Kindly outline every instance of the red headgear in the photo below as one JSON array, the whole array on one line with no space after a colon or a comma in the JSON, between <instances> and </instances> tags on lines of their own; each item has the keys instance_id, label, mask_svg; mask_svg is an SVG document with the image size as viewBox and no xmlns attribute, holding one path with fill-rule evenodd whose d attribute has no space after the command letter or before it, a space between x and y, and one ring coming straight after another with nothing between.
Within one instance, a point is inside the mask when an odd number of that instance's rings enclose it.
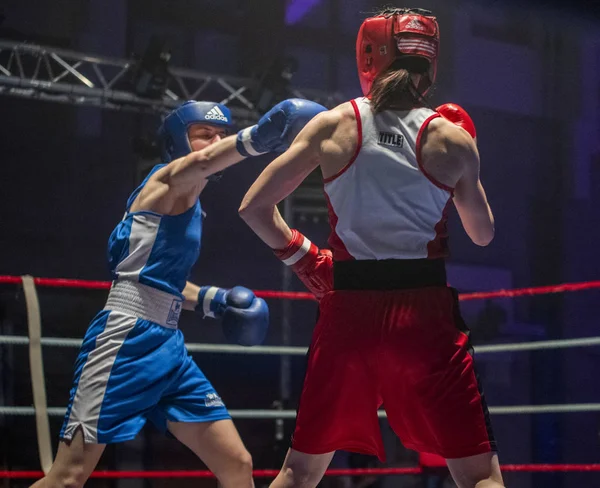
<instances>
[{"instance_id":1,"label":"red headgear","mask_svg":"<svg viewBox=\"0 0 600 488\"><path fill-rule=\"evenodd\" d=\"M423 76L418 88L419 92L424 95L435 81L439 43L439 27L436 19L429 11L421 9L399 9L389 9L376 16L365 19L359 30L356 47L356 53L359 77L363 94L368 96L375 78L396 60L408 56L425 58L429 63L428 72Z\"/></svg>"}]
</instances>

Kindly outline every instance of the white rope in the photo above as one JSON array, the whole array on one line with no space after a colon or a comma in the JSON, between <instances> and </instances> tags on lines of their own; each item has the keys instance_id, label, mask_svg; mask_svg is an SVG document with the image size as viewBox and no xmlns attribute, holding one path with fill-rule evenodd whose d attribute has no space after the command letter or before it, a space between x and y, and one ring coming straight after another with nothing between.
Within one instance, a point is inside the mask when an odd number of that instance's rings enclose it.
<instances>
[{"instance_id":1,"label":"white rope","mask_svg":"<svg viewBox=\"0 0 600 488\"><path fill-rule=\"evenodd\" d=\"M482 354L506 352L562 349L567 348L600 346L600 337L590 337L586 338L541 341L474 346L475 353ZM279 346L260 346L248 347L220 344L209 344L191 343L186 345L188 351L194 352L245 354L280 355L303 356L307 354L307 348L303 347ZM40 343L44 346L57 347L80 347L82 340L71 338L42 338ZM12 336L0 335L0 345L29 345L29 339L24 336Z\"/></svg>"},{"instance_id":2,"label":"white rope","mask_svg":"<svg viewBox=\"0 0 600 488\"><path fill-rule=\"evenodd\" d=\"M32 407L12 407L2 406L0 409L0 415L9 416L28 416L35 415L35 409ZM47 410L49 416L64 416L66 412L66 408L58 407L48 407Z\"/></svg>"},{"instance_id":3,"label":"white rope","mask_svg":"<svg viewBox=\"0 0 600 488\"><path fill-rule=\"evenodd\" d=\"M475 346L475 352L479 354L484 353L508 352L515 351L527 351L540 350L559 349L579 347L583 347L600 346L600 337L586 337L588 338L567 339L557 340L537 341L521 343L499 344L480 346Z\"/></svg>"},{"instance_id":4,"label":"white rope","mask_svg":"<svg viewBox=\"0 0 600 488\"><path fill-rule=\"evenodd\" d=\"M308 349L304 347L280 346L256 346L250 347L216 344L197 344L193 343L186 345L188 351L193 352L233 353L236 354L253 354L276 355L293 355L306 356Z\"/></svg>"},{"instance_id":5,"label":"white rope","mask_svg":"<svg viewBox=\"0 0 600 488\"><path fill-rule=\"evenodd\" d=\"M51 338L45 337L40 339L43 346L66 347L80 347L82 343L82 339L60 338ZM6 336L0 335L0 344L13 345L29 345L29 338L22 336Z\"/></svg>"},{"instance_id":6,"label":"white rope","mask_svg":"<svg viewBox=\"0 0 600 488\"><path fill-rule=\"evenodd\" d=\"M600 403L590 403L588 404L539 405L524 405L493 407L489 407L490 413L494 415L539 414L556 413L571 413L594 412L600 411ZM296 419L296 410L228 410L233 418L242 419ZM0 406L0 415L9 416L30 416L35 415L35 409L32 407L14 407ZM64 416L67 409L59 407L51 407L47 409L49 416ZM378 417L383 418L387 417L385 410L378 410Z\"/></svg>"},{"instance_id":7,"label":"white rope","mask_svg":"<svg viewBox=\"0 0 600 488\"><path fill-rule=\"evenodd\" d=\"M517 406L489 407L490 413L499 415L522 414L533 414L556 413L569 413L592 412L600 411L600 404L596 403L589 404L575 404L553 405L541 405Z\"/></svg>"},{"instance_id":8,"label":"white rope","mask_svg":"<svg viewBox=\"0 0 600 488\"><path fill-rule=\"evenodd\" d=\"M41 339L41 316L39 302L33 276L22 276L22 283L26 303L29 339L29 349L30 373L36 421L37 441L41 467L44 473L48 474L53 462L52 442L50 433L49 418L47 410L47 401Z\"/></svg>"}]
</instances>

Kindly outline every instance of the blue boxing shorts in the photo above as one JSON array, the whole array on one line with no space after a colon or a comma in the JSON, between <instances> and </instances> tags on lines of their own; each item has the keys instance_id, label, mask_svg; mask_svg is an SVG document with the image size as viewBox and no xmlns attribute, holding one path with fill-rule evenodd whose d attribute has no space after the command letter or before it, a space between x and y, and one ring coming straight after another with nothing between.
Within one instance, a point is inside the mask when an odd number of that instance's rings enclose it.
<instances>
[{"instance_id":1,"label":"blue boxing shorts","mask_svg":"<svg viewBox=\"0 0 600 488\"><path fill-rule=\"evenodd\" d=\"M68 407L59 438L70 440L78 428L82 429L85 443L103 444L121 442L133 439L149 419L162 431L167 431L167 422L209 422L231 418L220 397L186 350L183 335L177 328L177 320L173 320L173 309L178 319L182 299L137 283L130 282L113 288L105 309L96 315L89 326L75 364L75 374ZM148 305L141 307L139 303L153 304L148 311Z\"/></svg>"}]
</instances>

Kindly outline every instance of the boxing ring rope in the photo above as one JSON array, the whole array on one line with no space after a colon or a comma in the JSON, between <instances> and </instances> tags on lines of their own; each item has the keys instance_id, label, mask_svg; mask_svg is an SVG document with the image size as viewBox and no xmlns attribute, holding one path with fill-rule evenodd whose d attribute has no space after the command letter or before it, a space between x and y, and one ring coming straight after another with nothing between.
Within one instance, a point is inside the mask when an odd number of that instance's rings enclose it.
<instances>
[{"instance_id":1,"label":"boxing ring rope","mask_svg":"<svg viewBox=\"0 0 600 488\"><path fill-rule=\"evenodd\" d=\"M600 410L600 403L585 403L581 404L535 405L525 405L488 407L490 414L497 415L534 414L599 412ZM232 410L228 409L228 411L233 418L240 419L265 420L290 419L296 419L296 410L278 410L256 409ZM26 406L18 407L14 407L0 406L0 415L13 416L31 416L36 414L35 408ZM64 416L66 409L62 407L48 407L46 410L48 416ZM378 418L387 418L385 410L378 410Z\"/></svg>"},{"instance_id":2,"label":"boxing ring rope","mask_svg":"<svg viewBox=\"0 0 600 488\"><path fill-rule=\"evenodd\" d=\"M23 285L28 313L29 336L10 336L0 335L0 345L29 345L34 395L34 407L12 407L0 406L0 415L13 416L35 416L38 427L38 441L41 461L44 471L0 471L0 479L36 479L42 477L48 468L48 441L44 432L49 416L63 416L66 408L46 406L43 371L41 367L41 346L75 348L80 346L82 341L74 338L55 338L41 337L41 323L35 324L40 312L34 285L42 287L108 290L112 282L74 279L36 278L28 276L0 276L0 284L10 284ZM600 280L536 287L459 294L459 300L470 300L526 296L600 289ZM600 336L574 339L536 341L524 343L495 344L475 347L475 352L479 354L596 346L600 345ZM307 353L306 347L259 346L247 347L219 344L186 344L189 352L200 352L238 354L257 354L299 356ZM490 413L498 415L595 412L600 411L600 403L549 405L525 405L489 407ZM94 471L91 478L213 478L211 471ZM600 472L600 464L514 464L501 466L503 472ZM356 469L331 469L326 472L326 476L392 475L414 475L424 473L423 467ZM233 418L244 419L293 419L297 416L295 410L247 410L229 410ZM312 294L303 292L285 292L269 290L257 290L255 295L264 298L316 301ZM258 478L274 478L279 470L254 470L254 476ZM387 417L384 410L378 412L379 417Z\"/></svg>"},{"instance_id":3,"label":"boxing ring rope","mask_svg":"<svg viewBox=\"0 0 600 488\"><path fill-rule=\"evenodd\" d=\"M89 478L115 479L134 478L150 479L173 478L214 478L213 472L203 470L142 471L94 471ZM600 464L505 464L500 467L503 472L551 473L562 472L600 472ZM359 476L372 475L379 476L402 475L417 475L422 474L426 471L420 466L414 467L376 468L330 469L326 471L325 476ZM44 476L42 471L0 471L0 479L36 479ZM253 470L253 478L275 478L280 470L263 469L265 470Z\"/></svg>"},{"instance_id":4,"label":"boxing ring rope","mask_svg":"<svg viewBox=\"0 0 600 488\"><path fill-rule=\"evenodd\" d=\"M556 349L563 349L567 348L600 346L600 336L582 338L539 341L474 346L474 351L479 354ZM261 355L276 355L305 356L309 350L305 347L293 346L257 346L249 347L221 344L186 343L186 348L191 352ZM80 347L82 340L73 338L47 338L41 338L41 345L51 347ZM0 335L0 345L29 345L29 338L25 336Z\"/></svg>"},{"instance_id":5,"label":"boxing ring rope","mask_svg":"<svg viewBox=\"0 0 600 488\"><path fill-rule=\"evenodd\" d=\"M474 347L475 353L482 354L600 346L600 337L587 337L583 338L486 345ZM304 347L280 346L259 346L249 347L221 344L210 344L190 343L185 345L189 352L305 356L308 349ZM464 300L498 297L507 297L576 291L600 288L600 280L591 282L571 283L559 285L473 293L458 295ZM500 415L521 414L592 412L600 411L600 403L589 403L585 404L555 405L523 405L490 407L490 413ZM34 278L32 282L40 286L66 288L109 289L112 283L103 281L45 278ZM294 410L242 410L229 412L236 418L259 419L293 419L297 415ZM258 296L283 299L314 300L313 294L298 292L283 292L270 291L255 291ZM83 340L72 338L46 338L40 338L41 346L78 348ZM0 407L0 415L36 415L36 410L32 407ZM31 340L25 336L10 336L0 335L0 345L28 345ZM0 276L0 284L20 284L24 278L15 276ZM65 408L49 407L48 415L64 416ZM385 411L379 411L379 417L385 417Z\"/></svg>"},{"instance_id":6,"label":"boxing ring rope","mask_svg":"<svg viewBox=\"0 0 600 488\"><path fill-rule=\"evenodd\" d=\"M600 280L595 281L568 283L535 287L528 287L509 290L503 289L497 291L465 293L459 294L459 300L476 300L496 298L508 298L558 293L573 292L594 289L600 289ZM44 287L67 288L104 289L108 290L112 282L106 281L54 278L37 278L33 280L36 285ZM316 301L313 294L305 292L285 292L270 290L255 290L256 295L262 298L269 298ZM22 284L21 276L0 275L0 284Z\"/></svg>"}]
</instances>

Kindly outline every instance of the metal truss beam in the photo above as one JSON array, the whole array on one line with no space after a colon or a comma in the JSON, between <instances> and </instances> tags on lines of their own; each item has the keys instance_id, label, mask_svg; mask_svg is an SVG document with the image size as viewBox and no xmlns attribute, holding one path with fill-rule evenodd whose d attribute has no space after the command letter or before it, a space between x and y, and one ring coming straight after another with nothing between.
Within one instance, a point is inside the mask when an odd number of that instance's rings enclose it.
<instances>
[{"instance_id":1,"label":"metal truss beam","mask_svg":"<svg viewBox=\"0 0 600 488\"><path fill-rule=\"evenodd\" d=\"M181 68L170 68L170 79L165 93L161 99L152 99L141 97L134 92L128 80L137 61L98 56L45 46L0 40L0 94L10 96L118 110L123 110L147 113L164 113L187 99L207 99L221 102L229 106L237 123L244 125L254 122L261 116L247 94L257 85L253 79L219 75ZM315 90L291 89L290 96L311 99L330 108L340 103L345 99L341 94L331 94Z\"/></svg>"}]
</instances>

